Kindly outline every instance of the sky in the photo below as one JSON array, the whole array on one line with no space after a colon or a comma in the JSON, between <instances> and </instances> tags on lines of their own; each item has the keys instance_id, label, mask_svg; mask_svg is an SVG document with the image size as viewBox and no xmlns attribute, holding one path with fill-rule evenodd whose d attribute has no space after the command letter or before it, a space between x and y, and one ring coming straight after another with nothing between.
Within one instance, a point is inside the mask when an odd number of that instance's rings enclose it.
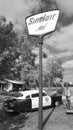
<instances>
[{"instance_id":1,"label":"sky","mask_svg":"<svg viewBox=\"0 0 73 130\"><path fill-rule=\"evenodd\" d=\"M56 50L54 51L52 51L52 55L53 53L55 57L56 56L61 59L62 59L63 63L62 66L65 70L65 80L68 81L68 80L71 81L69 80L73 81L73 0L55 0L58 6L58 7L63 14L63 17L60 18L65 20L64 21L62 19L62 27L61 25L60 30L56 30L50 38L45 38L45 41L43 41L47 44L45 45L51 46L52 50ZM70 22L68 25L68 21L70 20ZM49 37L48 35L47 37ZM64 18L65 16L65 19Z\"/></svg>"},{"instance_id":2,"label":"sky","mask_svg":"<svg viewBox=\"0 0 73 130\"><path fill-rule=\"evenodd\" d=\"M25 24L25 18L30 15L32 14L30 13L34 10L36 10L40 7L39 6L38 0L0 0L0 14L5 16L8 21L12 21L14 24L15 25L15 29L17 29L21 31L21 29L22 31Z\"/></svg>"},{"instance_id":3,"label":"sky","mask_svg":"<svg viewBox=\"0 0 73 130\"><path fill-rule=\"evenodd\" d=\"M61 59L63 62L62 67L66 70L73 69L73 0L51 0L51 1L56 3L57 6L60 11L60 16L58 21L59 29L56 29L54 33L53 32L51 36L48 35L45 37L43 43L44 43L43 47L46 54L47 52L48 58L56 55L56 57ZM36 14L37 13L40 7L40 3L42 6L42 1L45 1L44 4L46 3L50 4L47 2L50 0L0 0L0 14L5 16L8 21L12 21L14 24L14 29L19 31L21 32L26 27L25 20L26 17L31 15L33 10ZM37 56L38 54L38 49L37 51ZM67 76L67 73L66 74Z\"/></svg>"}]
</instances>

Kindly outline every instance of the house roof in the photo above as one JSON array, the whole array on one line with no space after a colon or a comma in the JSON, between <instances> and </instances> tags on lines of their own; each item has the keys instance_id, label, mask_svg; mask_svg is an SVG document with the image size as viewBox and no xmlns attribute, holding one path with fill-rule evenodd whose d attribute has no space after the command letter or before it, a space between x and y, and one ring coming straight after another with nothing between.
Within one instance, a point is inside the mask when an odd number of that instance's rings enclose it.
<instances>
[{"instance_id":1,"label":"house roof","mask_svg":"<svg viewBox=\"0 0 73 130\"><path fill-rule=\"evenodd\" d=\"M13 80L7 79L5 79L5 81L15 84L21 84L21 85L25 83L26 82L20 81Z\"/></svg>"},{"instance_id":2,"label":"house roof","mask_svg":"<svg viewBox=\"0 0 73 130\"><path fill-rule=\"evenodd\" d=\"M6 82L7 81L0 80L0 84L5 84Z\"/></svg>"}]
</instances>

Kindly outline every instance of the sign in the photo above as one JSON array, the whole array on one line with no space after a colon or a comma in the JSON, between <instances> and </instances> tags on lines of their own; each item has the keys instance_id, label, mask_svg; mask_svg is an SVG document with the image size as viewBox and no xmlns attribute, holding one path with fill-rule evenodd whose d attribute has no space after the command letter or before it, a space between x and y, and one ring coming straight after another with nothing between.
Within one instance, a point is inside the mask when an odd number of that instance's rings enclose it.
<instances>
[{"instance_id":1,"label":"sign","mask_svg":"<svg viewBox=\"0 0 73 130\"><path fill-rule=\"evenodd\" d=\"M27 18L26 17L26 22L28 30L29 35L37 35L35 36L43 35L50 32L55 30L56 25L58 18L59 14L59 10L54 10L52 11L41 13L31 16Z\"/></svg>"}]
</instances>

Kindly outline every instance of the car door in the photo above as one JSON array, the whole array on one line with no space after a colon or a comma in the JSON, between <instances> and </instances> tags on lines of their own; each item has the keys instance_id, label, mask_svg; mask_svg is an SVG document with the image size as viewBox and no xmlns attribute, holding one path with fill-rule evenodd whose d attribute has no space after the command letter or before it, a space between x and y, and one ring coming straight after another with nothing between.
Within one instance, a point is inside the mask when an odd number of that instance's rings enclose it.
<instances>
[{"instance_id":1,"label":"car door","mask_svg":"<svg viewBox=\"0 0 73 130\"><path fill-rule=\"evenodd\" d=\"M32 108L33 109L35 109L39 107L39 93L35 93L31 95Z\"/></svg>"},{"instance_id":2,"label":"car door","mask_svg":"<svg viewBox=\"0 0 73 130\"><path fill-rule=\"evenodd\" d=\"M50 106L51 104L51 97L49 96L44 92L42 93L43 97L43 107Z\"/></svg>"},{"instance_id":3,"label":"car door","mask_svg":"<svg viewBox=\"0 0 73 130\"><path fill-rule=\"evenodd\" d=\"M39 93L36 93L31 95L32 105L32 109L39 108ZM44 92L43 91L42 95L43 100L42 98L43 101L43 105L42 103L43 107L44 107L52 105L51 104L51 97L49 96Z\"/></svg>"}]
</instances>

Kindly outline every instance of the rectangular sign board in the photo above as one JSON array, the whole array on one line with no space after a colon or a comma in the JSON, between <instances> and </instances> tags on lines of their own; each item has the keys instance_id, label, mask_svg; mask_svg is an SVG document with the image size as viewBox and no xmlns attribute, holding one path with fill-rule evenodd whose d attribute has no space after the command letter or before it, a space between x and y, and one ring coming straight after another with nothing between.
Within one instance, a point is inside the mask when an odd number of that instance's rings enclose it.
<instances>
[{"instance_id":1,"label":"rectangular sign board","mask_svg":"<svg viewBox=\"0 0 73 130\"><path fill-rule=\"evenodd\" d=\"M41 13L31 16L30 15L27 19L26 17L26 22L28 30L29 35L35 35L36 36L43 35L50 32L54 31L56 26L59 15L59 10L52 10L54 11L50 11L42 13Z\"/></svg>"}]
</instances>

